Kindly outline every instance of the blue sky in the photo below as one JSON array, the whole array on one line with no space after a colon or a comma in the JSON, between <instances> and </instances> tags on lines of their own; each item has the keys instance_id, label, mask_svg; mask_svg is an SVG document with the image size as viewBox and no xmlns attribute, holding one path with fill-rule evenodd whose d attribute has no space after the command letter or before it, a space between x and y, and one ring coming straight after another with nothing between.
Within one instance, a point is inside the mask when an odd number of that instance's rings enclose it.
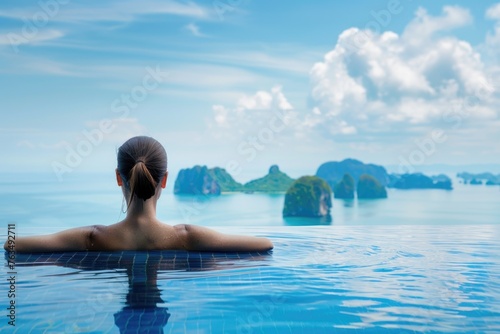
<instances>
[{"instance_id":1,"label":"blue sky","mask_svg":"<svg viewBox=\"0 0 500 334\"><path fill-rule=\"evenodd\" d=\"M2 87L0 136L3 143L0 171L49 172L60 181L72 173L112 170L115 166L116 148L133 135L150 135L162 141L169 155L169 169L173 171L196 164L226 167L241 181L264 174L269 166L276 163L293 176L314 172L322 162L350 157L377 164L399 166L401 171L431 164L500 164L500 66L500 4L493 1L331 1L254 1L250 0L192 1L106 1L43 0L39 1L3 1L0 5L0 82Z\"/></svg>"}]
</instances>

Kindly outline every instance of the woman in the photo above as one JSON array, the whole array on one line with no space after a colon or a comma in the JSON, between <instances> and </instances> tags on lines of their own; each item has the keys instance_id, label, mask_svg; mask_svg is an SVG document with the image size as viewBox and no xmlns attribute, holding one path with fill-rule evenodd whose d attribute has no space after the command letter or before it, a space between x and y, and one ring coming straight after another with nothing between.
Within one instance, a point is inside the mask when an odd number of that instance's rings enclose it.
<instances>
[{"instance_id":1,"label":"woman","mask_svg":"<svg viewBox=\"0 0 500 334\"><path fill-rule=\"evenodd\" d=\"M273 245L269 239L246 236L225 235L204 227L183 224L172 226L160 222L156 217L156 206L162 190L166 186L168 174L167 169L167 155L162 145L153 138L142 136L129 139L118 149L118 166L116 173L117 182L120 187L127 202L127 214L125 219L115 224L107 226L98 225L76 228L49 235L28 237L18 237L15 241L15 252L92 251L147 250L227 251L264 251L273 249ZM6 241L4 248L10 250Z\"/></svg>"}]
</instances>

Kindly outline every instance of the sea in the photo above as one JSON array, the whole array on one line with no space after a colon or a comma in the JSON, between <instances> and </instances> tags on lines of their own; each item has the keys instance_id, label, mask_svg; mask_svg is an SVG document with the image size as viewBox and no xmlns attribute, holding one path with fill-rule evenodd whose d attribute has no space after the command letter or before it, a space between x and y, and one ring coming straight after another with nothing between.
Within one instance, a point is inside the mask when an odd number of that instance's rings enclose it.
<instances>
[{"instance_id":1,"label":"sea","mask_svg":"<svg viewBox=\"0 0 500 334\"><path fill-rule=\"evenodd\" d=\"M463 185L456 181L453 190L388 190L388 199L368 200L333 200L332 221L307 218L282 218L284 194L224 194L220 196L177 196L172 193L172 183L162 194L157 206L158 217L167 224L194 224L207 226L225 233L264 236L272 240L276 248L266 254L236 254L171 251L127 252L90 252L42 254L17 254L11 268L6 254L0 288L0 305L4 310L0 327L1 333L249 333L500 333L500 187ZM117 186L113 174L74 174L60 183L52 175L14 174L0 176L0 238L5 241L8 229L18 236L50 233L77 226L115 223L125 217L121 189ZM15 312L16 326L9 324L11 312ZM14 311L7 310L13 300L16 306Z\"/></svg>"},{"instance_id":2,"label":"sea","mask_svg":"<svg viewBox=\"0 0 500 334\"><path fill-rule=\"evenodd\" d=\"M205 226L270 226L345 225L450 225L500 224L500 186L472 185L464 185L455 179L453 183L454 189L449 191L437 189L417 190L406 190L388 189L388 198L373 200L333 200L332 221L310 218L282 218L284 199L284 193L269 194L253 193L229 193L218 196L173 195L173 179L162 193L157 205L157 214L160 220L168 224L195 224ZM121 190L116 184L114 173L98 174L75 173L60 183L53 175L37 174L4 174L0 176L0 221L5 226L9 223L14 223L20 235L55 231L66 228L97 224L108 225L122 220L125 216L125 207ZM7 231L0 231L3 236Z\"/></svg>"}]
</instances>

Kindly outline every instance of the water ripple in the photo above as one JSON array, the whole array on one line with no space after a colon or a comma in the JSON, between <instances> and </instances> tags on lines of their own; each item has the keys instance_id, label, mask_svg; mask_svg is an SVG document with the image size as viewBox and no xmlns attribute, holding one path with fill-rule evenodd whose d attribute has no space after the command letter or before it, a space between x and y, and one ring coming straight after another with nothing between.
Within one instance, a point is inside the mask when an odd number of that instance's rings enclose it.
<instances>
[{"instance_id":1,"label":"water ripple","mask_svg":"<svg viewBox=\"0 0 500 334\"><path fill-rule=\"evenodd\" d=\"M79 258L72 255L53 255L46 258L28 257L19 266L19 287L24 293L19 299L19 311L25 314L21 330L35 328L41 314L50 319L57 330L71 319L76 319L67 332L83 329L98 331L114 329L115 315L127 311L131 303L154 300L154 309L164 315L167 307L170 317L165 332L199 331L203 327L215 332L311 332L315 333L360 330L376 333L438 332L443 333L467 332L488 333L500 332L500 226L463 226L450 228L428 226L380 227L310 226L272 230L259 230L260 234L271 236L276 247L272 254L240 256L195 253L170 255L166 253L129 254L114 262L112 254Z\"/></svg>"}]
</instances>

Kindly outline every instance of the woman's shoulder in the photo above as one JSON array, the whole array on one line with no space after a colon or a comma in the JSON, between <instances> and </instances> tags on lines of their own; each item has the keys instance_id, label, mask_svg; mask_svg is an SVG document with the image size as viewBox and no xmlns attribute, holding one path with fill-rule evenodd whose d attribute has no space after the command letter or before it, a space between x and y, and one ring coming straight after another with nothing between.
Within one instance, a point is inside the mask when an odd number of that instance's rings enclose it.
<instances>
[{"instance_id":1,"label":"woman's shoulder","mask_svg":"<svg viewBox=\"0 0 500 334\"><path fill-rule=\"evenodd\" d=\"M89 250L98 250L102 251L107 250L115 250L120 248L119 235L119 228L118 230L112 225L107 226L105 225L89 225L90 232L89 241Z\"/></svg>"}]
</instances>

